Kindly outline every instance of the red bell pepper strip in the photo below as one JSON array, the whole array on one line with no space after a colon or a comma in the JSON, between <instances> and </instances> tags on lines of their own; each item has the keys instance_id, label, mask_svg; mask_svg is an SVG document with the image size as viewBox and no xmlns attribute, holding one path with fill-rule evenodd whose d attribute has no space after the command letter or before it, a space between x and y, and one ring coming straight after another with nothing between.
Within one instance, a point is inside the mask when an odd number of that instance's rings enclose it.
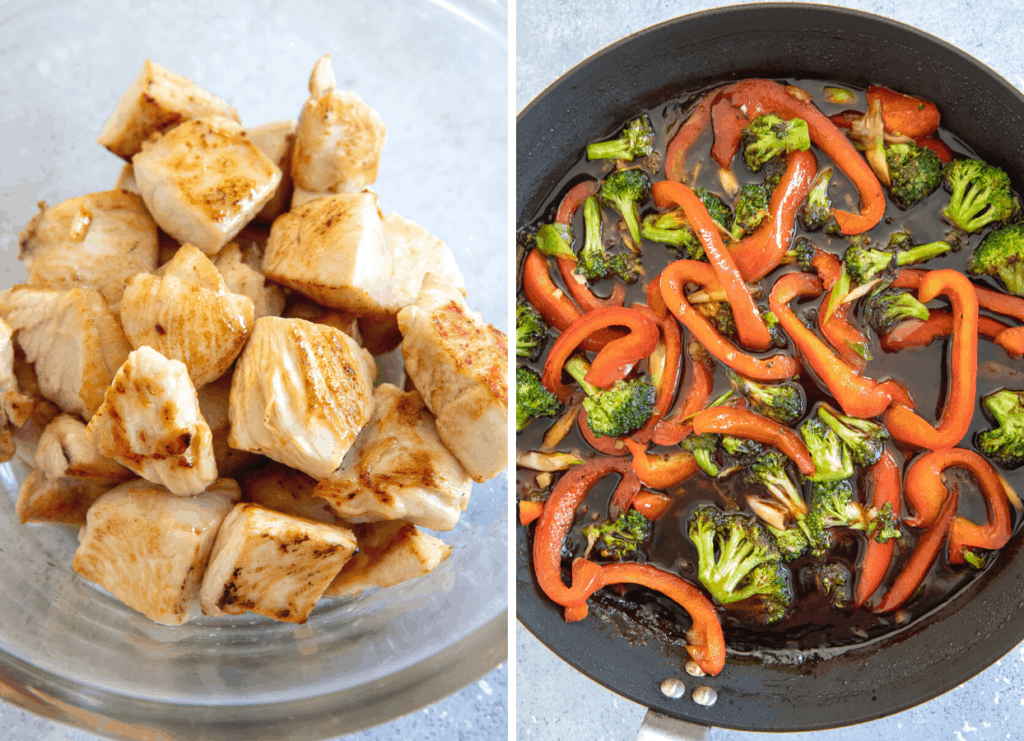
<instances>
[{"instance_id":1,"label":"red bell pepper strip","mask_svg":"<svg viewBox=\"0 0 1024 741\"><path fill-rule=\"evenodd\" d=\"M705 674L715 676L724 668L726 653L724 636L717 613L713 605L699 589L680 577L647 564L637 563L604 564L601 568L597 582L602 587L614 584L632 583L660 592L684 608L693 620L693 625L686 635L687 641L686 650Z\"/></svg>"},{"instance_id":2,"label":"red bell pepper strip","mask_svg":"<svg viewBox=\"0 0 1024 741\"><path fill-rule=\"evenodd\" d=\"M769 206L769 218L752 234L743 239L729 250L745 281L750 282L758 281L777 267L792 244L796 214L806 198L817 172L817 159L811 151L796 151L787 154L787 169L780 182L773 192Z\"/></svg>"},{"instance_id":3,"label":"red bell pepper strip","mask_svg":"<svg viewBox=\"0 0 1024 741\"><path fill-rule=\"evenodd\" d=\"M679 369L681 358L681 334L677 320L667 310L661 300L659 282L652 282L648 288L648 301L654 303L661 303L665 316L659 316L658 312L639 304L634 304L633 308L643 313L657 323L665 349L665 365L662 371L660 384L656 397L654 411L646 424L639 430L631 434L631 438L641 443L647 443L651 438L655 428L668 412L674 398L679 376ZM654 294L657 298L651 301Z\"/></svg>"},{"instance_id":4,"label":"red bell pepper strip","mask_svg":"<svg viewBox=\"0 0 1024 741\"><path fill-rule=\"evenodd\" d=\"M790 378L800 371L800 363L794 358L781 353L765 358L757 358L740 351L713 326L708 319L695 310L685 297L684 288L687 283L695 283L707 286L716 284L716 277L712 268L706 263L688 260L680 260L670 264L660 276L662 295L668 308L690 331L698 342L706 348L708 352L724 364L750 379L762 381L778 381Z\"/></svg>"},{"instance_id":5,"label":"red bell pepper strip","mask_svg":"<svg viewBox=\"0 0 1024 741\"><path fill-rule=\"evenodd\" d=\"M626 292L623 284L616 282L609 297L603 299L595 296L575 272L576 262L566 257L557 257L559 270L566 288L572 297L585 313L604 306L623 306ZM578 207L589 197L597 194L600 189L600 183L594 180L587 180L576 185L563 197L556 215L556 223L569 225Z\"/></svg>"},{"instance_id":6,"label":"red bell pepper strip","mask_svg":"<svg viewBox=\"0 0 1024 741\"><path fill-rule=\"evenodd\" d=\"M561 573L562 548L565 537L573 522L576 511L594 485L608 475L616 473L622 477L616 492L621 489L639 490L639 483L630 468L629 460L622 458L595 458L566 472L555 486L544 507L534 532L533 558L538 585L551 600L562 606L581 605L597 588L600 566L585 559L577 559L574 564L572 585L568 587L563 583Z\"/></svg>"},{"instance_id":7,"label":"red bell pepper strip","mask_svg":"<svg viewBox=\"0 0 1024 741\"><path fill-rule=\"evenodd\" d=\"M815 247L815 254L811 261L811 265L816 271L823 284L824 290L831 290L840 277L842 268L842 263L836 255L819 249Z\"/></svg>"},{"instance_id":8,"label":"red bell pepper strip","mask_svg":"<svg viewBox=\"0 0 1024 741\"><path fill-rule=\"evenodd\" d=\"M972 284L962 273L952 270L929 271L918 287L919 301L926 302L945 294L951 301L954 318L954 326L950 356L951 374L948 395L938 425L934 427L915 412L898 402L886 412L885 421L890 433L897 439L915 446L936 450L956 446L968 431L976 404L978 313L978 300Z\"/></svg>"},{"instance_id":9,"label":"red bell pepper strip","mask_svg":"<svg viewBox=\"0 0 1024 741\"><path fill-rule=\"evenodd\" d=\"M858 570L859 574L854 595L854 608L859 608L871 597L881 584L891 564L896 542L892 537L886 543L881 543L869 537L864 557ZM880 510L887 504L891 505L894 515L899 517L901 509L901 490L900 471L890 451L886 448L879 461L866 470L865 479L867 484L871 489L871 504L873 508Z\"/></svg>"},{"instance_id":10,"label":"red bell pepper strip","mask_svg":"<svg viewBox=\"0 0 1024 741\"><path fill-rule=\"evenodd\" d=\"M927 321L911 320L903 322L880 338L881 348L887 352L898 352L905 349L926 346L936 339L951 336L954 325L953 315L949 312L932 310ZM994 340L1010 325L987 316L979 316L978 332L979 336Z\"/></svg>"},{"instance_id":11,"label":"red bell pepper strip","mask_svg":"<svg viewBox=\"0 0 1024 741\"><path fill-rule=\"evenodd\" d=\"M825 295L819 308L817 321L819 329L832 348L837 352L842 360L857 371L863 371L867 364L867 338L854 326L848 321L847 314L853 303L842 303L837 307L829 318L825 320L827 306L831 298L832 291L828 291ZM857 351L858 346L862 351Z\"/></svg>"},{"instance_id":12,"label":"red bell pepper strip","mask_svg":"<svg viewBox=\"0 0 1024 741\"><path fill-rule=\"evenodd\" d=\"M928 136L914 138L914 142L916 146L930 149L939 157L940 161L947 165L953 158L953 152L946 144L939 139Z\"/></svg>"},{"instance_id":13,"label":"red bell pepper strip","mask_svg":"<svg viewBox=\"0 0 1024 741\"><path fill-rule=\"evenodd\" d=\"M872 86L867 89L865 98L869 104L876 99L880 100L885 131L889 134L906 136L912 138L925 136L933 133L938 129L940 118L938 108L932 103L922 98L906 95L884 87Z\"/></svg>"},{"instance_id":14,"label":"red bell pepper strip","mask_svg":"<svg viewBox=\"0 0 1024 741\"><path fill-rule=\"evenodd\" d=\"M688 150L707 126L710 120L712 107L722 88L720 87L712 90L702 98L684 122L667 147L665 158L665 176L670 180L681 182L685 179L685 160Z\"/></svg>"},{"instance_id":15,"label":"red bell pepper strip","mask_svg":"<svg viewBox=\"0 0 1024 741\"><path fill-rule=\"evenodd\" d=\"M718 229L700 198L687 185L670 181L660 181L652 186L652 195L658 208L680 206L703 247L733 312L740 344L760 352L768 349L771 345L771 335L759 312L731 253L725 246Z\"/></svg>"},{"instance_id":16,"label":"red bell pepper strip","mask_svg":"<svg viewBox=\"0 0 1024 741\"><path fill-rule=\"evenodd\" d=\"M537 501L530 501L524 500L519 502L519 507L520 521L523 526L527 526L541 516L544 508L544 503Z\"/></svg>"},{"instance_id":17,"label":"red bell pepper strip","mask_svg":"<svg viewBox=\"0 0 1024 741\"><path fill-rule=\"evenodd\" d=\"M814 463L803 441L796 432L768 418L745 409L741 409L727 406L720 406L703 410L695 415L693 425L695 434L716 433L727 434L756 441L776 448L794 461L803 475L812 476L815 472Z\"/></svg>"},{"instance_id":18,"label":"red bell pepper strip","mask_svg":"<svg viewBox=\"0 0 1024 741\"><path fill-rule=\"evenodd\" d=\"M692 425L689 420L692 415L706 407L709 402L714 383L715 367L713 359L699 343L691 341L686 348L691 361L691 380L688 390L682 394L675 410L666 418L657 424L650 439L657 445L672 445L677 444L692 432Z\"/></svg>"},{"instance_id":19,"label":"red bell pepper strip","mask_svg":"<svg viewBox=\"0 0 1024 741\"><path fill-rule=\"evenodd\" d=\"M873 228L884 216L886 204L882 187L868 164L842 132L810 102L805 102L791 95L784 86L770 80L750 79L729 86L721 93L728 98L734 107L743 108L750 119L770 112L787 119L800 118L807 122L811 140L838 166L857 188L861 199L861 211L860 215L838 210L834 210L835 217L844 234L858 234Z\"/></svg>"},{"instance_id":20,"label":"red bell pepper strip","mask_svg":"<svg viewBox=\"0 0 1024 741\"><path fill-rule=\"evenodd\" d=\"M954 564L964 563L963 548L997 549L1005 545L1011 534L1011 519L1005 486L999 474L987 460L975 452L960 447L930 452L914 461L906 476L906 499L915 512L915 517L906 519L907 524L916 527L928 527L937 519L943 500L949 495L942 479L944 470L955 467L967 469L976 480L985 501L989 521L984 525L979 525L963 517L957 517L953 522L949 545L949 561Z\"/></svg>"},{"instance_id":21,"label":"red bell pepper strip","mask_svg":"<svg viewBox=\"0 0 1024 741\"><path fill-rule=\"evenodd\" d=\"M632 456L632 469L638 478L644 485L660 489L666 489L689 479L698 469L695 458L688 452L680 452L666 456L646 454L645 446L627 438L625 442Z\"/></svg>"},{"instance_id":22,"label":"red bell pepper strip","mask_svg":"<svg viewBox=\"0 0 1024 741\"><path fill-rule=\"evenodd\" d=\"M623 378L637 361L650 355L656 347L658 338L658 325L649 317L638 311L621 307L604 307L584 314L567 327L553 344L545 363L542 379L544 385L564 403L572 396L572 388L562 383L561 377L564 364L579 345L596 331L613 326L624 326L631 330L626 336L609 342L597 355L584 379L589 383L603 389L611 387L615 381Z\"/></svg>"},{"instance_id":23,"label":"red bell pepper strip","mask_svg":"<svg viewBox=\"0 0 1024 741\"><path fill-rule=\"evenodd\" d=\"M818 296L824 291L820 279L804 273L789 273L778 279L770 295L769 302L783 329L793 341L806 362L822 381L847 415L863 418L869 418L879 415L895 400L913 407L913 401L903 387L894 381L888 380L880 383L872 379L862 377L858 372L835 355L827 345L802 323L789 306L789 302L800 296Z\"/></svg>"},{"instance_id":24,"label":"red bell pepper strip","mask_svg":"<svg viewBox=\"0 0 1024 741\"><path fill-rule=\"evenodd\" d=\"M554 284L548 271L548 265L544 255L534 248L527 256L524 262L523 277L523 287L527 300L542 316L547 323L562 333L583 314L570 298ZM603 330L586 338L582 344L582 349L591 352L598 352L610 342L622 336L621 333Z\"/></svg>"},{"instance_id":25,"label":"red bell pepper strip","mask_svg":"<svg viewBox=\"0 0 1024 741\"><path fill-rule=\"evenodd\" d=\"M958 501L958 494L955 489L946 498L936 519L920 539L906 564L890 588L876 605L869 606L872 612L880 614L891 612L897 609L913 596L923 581L942 547L947 534L950 530Z\"/></svg>"},{"instance_id":26,"label":"red bell pepper strip","mask_svg":"<svg viewBox=\"0 0 1024 741\"><path fill-rule=\"evenodd\" d=\"M721 98L712 106L712 118L714 134L714 142L711 152L712 159L723 168L728 168L740 148L742 130L749 122L742 112L732 106L727 99Z\"/></svg>"},{"instance_id":27,"label":"red bell pepper strip","mask_svg":"<svg viewBox=\"0 0 1024 741\"><path fill-rule=\"evenodd\" d=\"M642 489L633 500L632 506L646 518L651 521L655 521L665 514L673 501L670 497L648 490Z\"/></svg>"},{"instance_id":28,"label":"red bell pepper strip","mask_svg":"<svg viewBox=\"0 0 1024 741\"><path fill-rule=\"evenodd\" d=\"M581 435L588 444L604 455L611 456L625 456L628 452L626 448L623 444L623 438L610 437L605 435L598 437L591 430L587 421L588 417L588 413L585 409L581 409L577 418L577 426Z\"/></svg>"}]
</instances>

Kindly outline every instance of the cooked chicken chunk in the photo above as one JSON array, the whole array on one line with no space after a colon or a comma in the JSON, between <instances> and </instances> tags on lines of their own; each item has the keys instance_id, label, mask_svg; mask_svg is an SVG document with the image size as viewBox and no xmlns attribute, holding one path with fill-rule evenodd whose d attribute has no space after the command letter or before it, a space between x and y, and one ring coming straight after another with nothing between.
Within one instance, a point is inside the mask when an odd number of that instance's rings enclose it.
<instances>
[{"instance_id":1,"label":"cooked chicken chunk","mask_svg":"<svg viewBox=\"0 0 1024 741\"><path fill-rule=\"evenodd\" d=\"M361 345L361 339L358 318L353 315L326 308L312 302L304 300L300 300L287 308L282 315L286 318L296 318L333 327L344 332Z\"/></svg>"},{"instance_id":2,"label":"cooked chicken chunk","mask_svg":"<svg viewBox=\"0 0 1024 741\"><path fill-rule=\"evenodd\" d=\"M393 255L384 238L381 220L373 193L334 195L312 201L281 216L274 222L264 258L263 272L269 279L300 292L317 303L359 315L394 314L398 308L392 283Z\"/></svg>"},{"instance_id":3,"label":"cooked chicken chunk","mask_svg":"<svg viewBox=\"0 0 1024 741\"><path fill-rule=\"evenodd\" d=\"M246 131L252 141L282 171L282 179L274 194L254 219L259 222L271 224L277 216L289 210L292 193L291 160L294 146L297 121L292 119L271 122L254 127L248 127Z\"/></svg>"},{"instance_id":4,"label":"cooked chicken chunk","mask_svg":"<svg viewBox=\"0 0 1024 741\"><path fill-rule=\"evenodd\" d=\"M156 268L158 251L157 229L140 196L123 190L110 190L67 200L51 208L40 202L40 210L19 235L19 258L25 262L29 285L60 289L79 287L99 290L116 314L124 287L125 278L139 272Z\"/></svg>"},{"instance_id":5,"label":"cooked chicken chunk","mask_svg":"<svg viewBox=\"0 0 1024 741\"><path fill-rule=\"evenodd\" d=\"M106 393L105 400L87 427L88 437L102 455L112 458L147 480L164 485L175 495L193 496L203 491L217 476L210 429L200 411L195 390L184 364L176 360L169 360L152 348L144 346L132 352L117 373Z\"/></svg>"},{"instance_id":6,"label":"cooked chicken chunk","mask_svg":"<svg viewBox=\"0 0 1024 741\"><path fill-rule=\"evenodd\" d=\"M175 496L162 487L142 480L128 482L106 492L89 508L86 527L80 533L80 543L71 566L77 573L104 588L129 607L160 624L179 625L187 621L201 583L218 530L240 495L237 482L221 478L197 496L188 498Z\"/></svg>"},{"instance_id":7,"label":"cooked chicken chunk","mask_svg":"<svg viewBox=\"0 0 1024 741\"><path fill-rule=\"evenodd\" d=\"M218 474L222 477L234 477L236 473L259 460L259 456L249 452L235 449L227 445L230 432L229 403L232 374L229 373L199 389L197 393L200 411L211 431L213 452Z\"/></svg>"},{"instance_id":8,"label":"cooked chicken chunk","mask_svg":"<svg viewBox=\"0 0 1024 741\"><path fill-rule=\"evenodd\" d=\"M417 391L406 393L388 383L375 388L374 397L376 406L373 418L360 434L338 470L319 483L314 495L326 499L337 514L351 522L374 522L384 520L400 520L435 530L452 530L467 505L472 483L465 470L439 439L434 419Z\"/></svg>"},{"instance_id":9,"label":"cooked chicken chunk","mask_svg":"<svg viewBox=\"0 0 1024 741\"><path fill-rule=\"evenodd\" d=\"M310 191L294 186L290 204L290 210L294 210L298 207L316 199L331 195L330 191Z\"/></svg>"},{"instance_id":10,"label":"cooked chicken chunk","mask_svg":"<svg viewBox=\"0 0 1024 741\"><path fill-rule=\"evenodd\" d=\"M292 173L296 186L305 190L338 193L359 191L376 180L380 155L386 139L386 128L378 114L355 93L338 91L329 55L323 55L315 64L309 85L311 95L304 105L299 120L292 163Z\"/></svg>"},{"instance_id":11,"label":"cooked chicken chunk","mask_svg":"<svg viewBox=\"0 0 1024 741\"><path fill-rule=\"evenodd\" d=\"M320 479L335 470L374 410L372 386L376 371L372 357L347 335L336 329L302 320L266 317L257 321L251 337L236 365L230 395L231 434L228 441L232 447L261 454Z\"/></svg>"},{"instance_id":12,"label":"cooked chicken chunk","mask_svg":"<svg viewBox=\"0 0 1024 741\"><path fill-rule=\"evenodd\" d=\"M423 284L423 277L430 271L466 296L465 282L452 253L448 246L421 226L394 213L388 213L382 220L385 239L391 246L394 258L394 283L399 304L404 307L415 303Z\"/></svg>"},{"instance_id":13,"label":"cooked chicken chunk","mask_svg":"<svg viewBox=\"0 0 1024 741\"><path fill-rule=\"evenodd\" d=\"M186 121L154 140L147 141L133 159L134 174L144 201L157 224L180 242L189 242L211 256L228 242L258 213L274 194L281 180L281 171L248 137L239 125L225 119L204 119Z\"/></svg>"},{"instance_id":14,"label":"cooked chicken chunk","mask_svg":"<svg viewBox=\"0 0 1024 741\"><path fill-rule=\"evenodd\" d=\"M437 417L437 428L441 439L476 482L483 482L498 474L507 466L507 392L508 344L506 335L483 321L479 314L469 312L460 292L428 273L416 305L401 310L397 318L403 335L402 350L407 372L429 408Z\"/></svg>"},{"instance_id":15,"label":"cooked chicken chunk","mask_svg":"<svg viewBox=\"0 0 1024 741\"><path fill-rule=\"evenodd\" d=\"M14 350L13 373L21 392L30 402L29 413L25 422L19 427L14 435L17 458L30 467L34 466L34 457L38 442L47 425L62 412L60 408L41 394L34 364L28 362L22 349L15 343Z\"/></svg>"},{"instance_id":16,"label":"cooked chicken chunk","mask_svg":"<svg viewBox=\"0 0 1024 741\"><path fill-rule=\"evenodd\" d=\"M190 80L147 59L140 73L121 97L111 117L103 127L97 142L128 161L142 148L142 143L155 133L162 132L186 120L209 116L222 116L240 123L237 111L222 100L204 90Z\"/></svg>"},{"instance_id":17,"label":"cooked chicken chunk","mask_svg":"<svg viewBox=\"0 0 1024 741\"><path fill-rule=\"evenodd\" d=\"M33 400L28 394L21 393L14 367L15 359L13 329L0 318L0 463L13 459L16 449L14 434L31 417L34 406Z\"/></svg>"},{"instance_id":18,"label":"cooked chicken chunk","mask_svg":"<svg viewBox=\"0 0 1024 741\"><path fill-rule=\"evenodd\" d=\"M114 186L114 190L124 190L137 195L141 197L136 180L135 180L133 168L130 162L123 165Z\"/></svg>"},{"instance_id":19,"label":"cooked chicken chunk","mask_svg":"<svg viewBox=\"0 0 1024 741\"><path fill-rule=\"evenodd\" d=\"M45 289L19 285L0 293L0 313L18 333L17 338L29 363L34 363L41 393L66 412L80 414L87 420L101 404L106 389L117 370L127 357L131 347L118 321L99 292L91 289L75 288L68 290Z\"/></svg>"},{"instance_id":20,"label":"cooked chicken chunk","mask_svg":"<svg viewBox=\"0 0 1024 741\"><path fill-rule=\"evenodd\" d=\"M187 244L181 247L173 259L157 271L162 274L139 273L129 278L122 300L121 315L125 333L135 348L149 346L168 358L183 361L195 386L200 387L222 376L241 351L254 325L254 303L249 297L230 292L215 265L195 247Z\"/></svg>"},{"instance_id":21,"label":"cooked chicken chunk","mask_svg":"<svg viewBox=\"0 0 1024 741\"><path fill-rule=\"evenodd\" d=\"M20 487L16 505L16 511L22 524L57 523L75 525L85 525L88 510L99 497L117 484L112 482L70 477L49 478L42 470L32 470Z\"/></svg>"},{"instance_id":22,"label":"cooked chicken chunk","mask_svg":"<svg viewBox=\"0 0 1024 741\"><path fill-rule=\"evenodd\" d=\"M324 593L325 597L357 596L365 589L373 586L388 587L425 575L434 569L451 555L452 547L432 536L420 532L414 525L397 522L383 522L353 526L360 550L345 566Z\"/></svg>"},{"instance_id":23,"label":"cooked chicken chunk","mask_svg":"<svg viewBox=\"0 0 1024 741\"><path fill-rule=\"evenodd\" d=\"M225 519L217 538L202 584L200 598L203 612L208 615L242 614L249 611L279 620L303 624L321 595L351 556L357 546L352 531L338 526L276 512L256 504L243 503L237 505Z\"/></svg>"},{"instance_id":24,"label":"cooked chicken chunk","mask_svg":"<svg viewBox=\"0 0 1024 741\"><path fill-rule=\"evenodd\" d=\"M214 264L222 276L228 290L233 293L248 297L254 303L254 320L265 316L280 316L285 305L284 291L277 285L267 284L264 275L245 262L241 250L237 244L229 243L217 254Z\"/></svg>"},{"instance_id":25,"label":"cooked chicken chunk","mask_svg":"<svg viewBox=\"0 0 1024 741\"><path fill-rule=\"evenodd\" d=\"M317 480L301 472L278 463L272 462L267 465L245 472L242 476L240 482L245 500L282 513L329 523L347 525L340 522L331 508L324 500L314 496L313 492L318 484Z\"/></svg>"}]
</instances>

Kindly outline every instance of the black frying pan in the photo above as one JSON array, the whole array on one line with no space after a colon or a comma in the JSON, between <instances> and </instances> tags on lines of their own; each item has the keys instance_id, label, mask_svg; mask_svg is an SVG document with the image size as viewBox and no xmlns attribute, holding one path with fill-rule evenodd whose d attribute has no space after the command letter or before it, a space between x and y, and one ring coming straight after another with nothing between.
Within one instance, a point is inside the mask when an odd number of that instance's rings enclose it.
<instances>
[{"instance_id":1,"label":"black frying pan","mask_svg":"<svg viewBox=\"0 0 1024 741\"><path fill-rule=\"evenodd\" d=\"M984 65L946 43L908 26L856 11L821 6L787 3L724 8L688 16L652 27L612 45L567 73L525 108L517 119L517 226L524 226L589 140L601 136L638 110L716 82L755 76L823 78L860 86L879 84L925 97L939 104L945 127L961 135L979 156L1009 171L1019 191L1024 165L1024 97ZM827 660L808 659L801 667L728 664L719 676L700 680L718 692L718 702L711 709L663 696L658 687L663 678L679 675L685 654L681 646L655 641L633 645L597 616L567 626L560 609L539 593L531 573L525 528L519 527L517 542L517 613L524 625L559 656L604 686L643 705L684 720L742 730L800 731L827 728L872 720L919 704L957 686L993 663L1024 638L1024 529L1019 529L993 567L944 606L902 632Z\"/></svg>"}]
</instances>

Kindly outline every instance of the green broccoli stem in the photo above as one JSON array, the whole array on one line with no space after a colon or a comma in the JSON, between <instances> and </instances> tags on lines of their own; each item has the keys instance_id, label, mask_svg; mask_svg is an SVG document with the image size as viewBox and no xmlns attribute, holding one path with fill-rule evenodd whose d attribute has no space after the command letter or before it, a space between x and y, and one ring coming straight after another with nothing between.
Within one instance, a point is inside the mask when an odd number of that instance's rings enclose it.
<instances>
[{"instance_id":1,"label":"green broccoli stem","mask_svg":"<svg viewBox=\"0 0 1024 741\"><path fill-rule=\"evenodd\" d=\"M605 263L605 255L602 240L602 230L600 206L596 197L592 196L584 200L585 243L580 254L577 272L590 279L596 279L604 276L607 272L607 267Z\"/></svg>"},{"instance_id":2,"label":"green broccoli stem","mask_svg":"<svg viewBox=\"0 0 1024 741\"><path fill-rule=\"evenodd\" d=\"M652 226L644 225L641 230L641 236L645 239L655 242L670 245L679 248L688 246L689 238L687 230L683 229L663 229Z\"/></svg>"},{"instance_id":3,"label":"green broccoli stem","mask_svg":"<svg viewBox=\"0 0 1024 741\"><path fill-rule=\"evenodd\" d=\"M604 159L625 160L630 161L634 158L631 152L631 144L629 140L625 138L621 138L602 142L592 143L587 146L587 158L591 160Z\"/></svg>"},{"instance_id":4,"label":"green broccoli stem","mask_svg":"<svg viewBox=\"0 0 1024 741\"><path fill-rule=\"evenodd\" d=\"M578 382L588 396L593 396L601 391L597 386L587 383L584 379L590 368L590 364L586 360L579 356L573 356L564 364L563 369Z\"/></svg>"},{"instance_id":5,"label":"green broccoli stem","mask_svg":"<svg viewBox=\"0 0 1024 741\"><path fill-rule=\"evenodd\" d=\"M901 267L920 262L923 262L942 255L949 251L952 247L951 243L944 241L938 241L927 244L918 245L907 250L897 253L896 261L897 266Z\"/></svg>"},{"instance_id":6,"label":"green broccoli stem","mask_svg":"<svg viewBox=\"0 0 1024 741\"><path fill-rule=\"evenodd\" d=\"M738 528L731 530L729 539L722 543L720 554L714 570L715 581L720 582L722 589L727 592L733 593L741 580L756 566L763 561L762 557L755 553L754 545Z\"/></svg>"}]
</instances>

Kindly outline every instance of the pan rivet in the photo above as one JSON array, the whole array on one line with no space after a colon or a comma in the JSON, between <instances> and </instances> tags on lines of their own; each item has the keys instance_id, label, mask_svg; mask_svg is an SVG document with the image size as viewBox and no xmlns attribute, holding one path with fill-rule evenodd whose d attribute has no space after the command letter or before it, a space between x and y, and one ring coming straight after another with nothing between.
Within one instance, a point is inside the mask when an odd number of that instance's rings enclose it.
<instances>
[{"instance_id":1,"label":"pan rivet","mask_svg":"<svg viewBox=\"0 0 1024 741\"><path fill-rule=\"evenodd\" d=\"M707 707L714 705L717 700L717 694L715 690L707 686L702 686L695 689L692 694L693 701L700 705Z\"/></svg>"},{"instance_id":2,"label":"pan rivet","mask_svg":"<svg viewBox=\"0 0 1024 741\"><path fill-rule=\"evenodd\" d=\"M690 676L699 677L704 676L705 673L694 660L690 659L685 662L685 670Z\"/></svg>"},{"instance_id":3,"label":"pan rivet","mask_svg":"<svg viewBox=\"0 0 1024 741\"><path fill-rule=\"evenodd\" d=\"M677 699L681 697L685 694L686 688L684 682L677 678L672 677L662 681L660 685L661 692L666 696L673 699Z\"/></svg>"}]
</instances>

